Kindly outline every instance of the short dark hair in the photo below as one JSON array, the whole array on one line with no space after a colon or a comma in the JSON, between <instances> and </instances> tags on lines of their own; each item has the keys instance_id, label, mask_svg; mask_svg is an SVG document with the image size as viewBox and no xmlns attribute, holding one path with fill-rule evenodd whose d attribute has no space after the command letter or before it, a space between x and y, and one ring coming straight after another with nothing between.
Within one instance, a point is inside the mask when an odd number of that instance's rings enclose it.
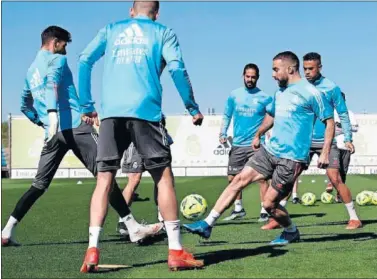
<instances>
[{"instance_id":1,"label":"short dark hair","mask_svg":"<svg viewBox=\"0 0 377 279\"><path fill-rule=\"evenodd\" d=\"M159 11L159 7L160 7L159 1L134 1L133 6L134 9L141 10L148 10L148 13L156 13Z\"/></svg>"},{"instance_id":2,"label":"short dark hair","mask_svg":"<svg viewBox=\"0 0 377 279\"><path fill-rule=\"evenodd\" d=\"M250 69L254 69L258 77L259 77L259 69L257 65L253 63L248 63L250 64L246 64L243 71L243 75L245 75L247 70Z\"/></svg>"},{"instance_id":3,"label":"short dark hair","mask_svg":"<svg viewBox=\"0 0 377 279\"><path fill-rule=\"evenodd\" d=\"M341 92L342 98L343 96L344 101L346 101L345 93L343 92Z\"/></svg>"},{"instance_id":4,"label":"short dark hair","mask_svg":"<svg viewBox=\"0 0 377 279\"><path fill-rule=\"evenodd\" d=\"M303 56L303 60L306 61L312 61L314 60L319 61L320 65L321 63L321 55L315 52L312 52L308 53Z\"/></svg>"},{"instance_id":5,"label":"short dark hair","mask_svg":"<svg viewBox=\"0 0 377 279\"><path fill-rule=\"evenodd\" d=\"M286 60L292 60L290 61L296 65L294 65L296 70L297 71L298 71L300 66L300 63L297 55L294 53L290 51L285 51L280 53L279 53L272 59L275 60L279 60L277 59Z\"/></svg>"},{"instance_id":6,"label":"short dark hair","mask_svg":"<svg viewBox=\"0 0 377 279\"><path fill-rule=\"evenodd\" d=\"M68 43L72 41L71 38L71 34L66 30L60 27L56 26L49 26L43 31L41 35L42 45L44 45L50 41L50 40L57 39L60 41L64 41Z\"/></svg>"}]
</instances>

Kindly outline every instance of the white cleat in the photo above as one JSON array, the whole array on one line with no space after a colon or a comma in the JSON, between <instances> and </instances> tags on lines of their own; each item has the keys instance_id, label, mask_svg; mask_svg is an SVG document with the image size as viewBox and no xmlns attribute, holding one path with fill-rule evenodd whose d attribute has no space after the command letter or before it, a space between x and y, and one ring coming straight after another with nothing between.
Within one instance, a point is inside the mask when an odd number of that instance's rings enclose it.
<instances>
[{"instance_id":1,"label":"white cleat","mask_svg":"<svg viewBox=\"0 0 377 279\"><path fill-rule=\"evenodd\" d=\"M244 209L240 210L242 211L238 211L238 212L233 210L231 213L231 215L223 219L223 221L228 221L240 219L244 218L246 215L246 213Z\"/></svg>"},{"instance_id":2,"label":"white cleat","mask_svg":"<svg viewBox=\"0 0 377 279\"><path fill-rule=\"evenodd\" d=\"M146 225L144 224L140 224L138 228L133 232L129 232L130 241L136 243L134 242L138 242L143 239L153 236L157 234L162 230L164 226L162 222L159 223Z\"/></svg>"}]
</instances>

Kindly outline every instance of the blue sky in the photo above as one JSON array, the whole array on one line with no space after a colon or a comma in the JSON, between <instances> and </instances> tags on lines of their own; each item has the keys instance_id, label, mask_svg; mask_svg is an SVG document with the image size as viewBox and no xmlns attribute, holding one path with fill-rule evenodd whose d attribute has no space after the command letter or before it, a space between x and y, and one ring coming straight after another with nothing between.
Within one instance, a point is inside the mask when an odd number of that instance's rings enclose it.
<instances>
[{"instance_id":1,"label":"blue sky","mask_svg":"<svg viewBox=\"0 0 377 279\"><path fill-rule=\"evenodd\" d=\"M294 51L300 58L306 53L312 51L319 52L323 58L323 74L337 83L347 95L348 108L356 112L368 111L376 113L377 93L376 85L377 69L377 2L285 2L162 2L159 21L175 30L179 38L187 68L191 78L197 100L204 114L208 107L214 107L217 113L222 112L227 97L230 91L242 85L242 70L244 65L251 62L259 64L261 75L258 85L265 91L272 94L277 88L276 82L272 79L272 57L281 51L288 50ZM69 30L74 41L68 46L68 61L77 81L77 59L79 54L94 36L99 29L110 22L127 18L131 2L2 2L2 119L9 113L20 115L19 106L20 95L26 71L40 46L40 32L49 25L58 25ZM183 105L167 71L160 78L164 87L163 109L168 115L184 112ZM92 78L93 93L98 106L101 83L102 61L95 65Z\"/></svg>"}]
</instances>

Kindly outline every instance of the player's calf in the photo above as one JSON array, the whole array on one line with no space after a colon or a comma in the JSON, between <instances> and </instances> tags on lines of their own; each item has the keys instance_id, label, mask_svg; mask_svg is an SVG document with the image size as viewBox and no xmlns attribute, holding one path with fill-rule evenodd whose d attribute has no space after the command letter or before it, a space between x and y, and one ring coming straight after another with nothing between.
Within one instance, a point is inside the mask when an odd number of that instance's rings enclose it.
<instances>
[{"instance_id":1,"label":"player's calf","mask_svg":"<svg viewBox=\"0 0 377 279\"><path fill-rule=\"evenodd\" d=\"M347 229L354 229L361 228L362 224L357 215L354 204L352 200L352 196L350 191L346 184L343 183L338 169L327 169L327 174L331 182L334 186L339 194L339 195L341 199L344 203L348 212L349 216L349 222L346 228Z\"/></svg>"}]
</instances>

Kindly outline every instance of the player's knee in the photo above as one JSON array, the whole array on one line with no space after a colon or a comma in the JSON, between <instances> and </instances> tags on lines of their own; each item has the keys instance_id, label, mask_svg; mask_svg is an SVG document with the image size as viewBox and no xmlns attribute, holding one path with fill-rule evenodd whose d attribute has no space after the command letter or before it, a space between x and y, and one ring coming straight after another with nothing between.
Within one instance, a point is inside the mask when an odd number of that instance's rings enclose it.
<instances>
[{"instance_id":1,"label":"player's knee","mask_svg":"<svg viewBox=\"0 0 377 279\"><path fill-rule=\"evenodd\" d=\"M112 187L112 183L113 179L115 176L115 170L114 173L109 171L110 172L98 172L97 179L97 183L96 188L100 188L106 190L108 193Z\"/></svg>"},{"instance_id":2,"label":"player's knee","mask_svg":"<svg viewBox=\"0 0 377 279\"><path fill-rule=\"evenodd\" d=\"M36 180L32 183L31 189L34 189L38 190L42 192L42 195L49 187L51 182L50 181Z\"/></svg>"},{"instance_id":3,"label":"player's knee","mask_svg":"<svg viewBox=\"0 0 377 279\"><path fill-rule=\"evenodd\" d=\"M230 183L228 187L230 187L233 191L237 192L242 190L247 184L245 184L245 180L240 173L233 178L231 183Z\"/></svg>"},{"instance_id":4,"label":"player's knee","mask_svg":"<svg viewBox=\"0 0 377 279\"><path fill-rule=\"evenodd\" d=\"M328 176L330 181L334 186L335 187L337 188L341 183L342 185L342 180L338 171L328 171Z\"/></svg>"},{"instance_id":5,"label":"player's knee","mask_svg":"<svg viewBox=\"0 0 377 279\"><path fill-rule=\"evenodd\" d=\"M131 173L129 174L128 175L128 179L132 181L132 182L139 183L141 179L142 174L140 173Z\"/></svg>"},{"instance_id":6,"label":"player's knee","mask_svg":"<svg viewBox=\"0 0 377 279\"><path fill-rule=\"evenodd\" d=\"M271 216L276 209L276 203L272 202L274 201L268 200L265 199L263 202L263 207Z\"/></svg>"},{"instance_id":7,"label":"player's knee","mask_svg":"<svg viewBox=\"0 0 377 279\"><path fill-rule=\"evenodd\" d=\"M49 184L37 183L33 182L33 183L29 190L30 191L34 193L35 193L40 196L44 194L47 191Z\"/></svg>"}]
</instances>

